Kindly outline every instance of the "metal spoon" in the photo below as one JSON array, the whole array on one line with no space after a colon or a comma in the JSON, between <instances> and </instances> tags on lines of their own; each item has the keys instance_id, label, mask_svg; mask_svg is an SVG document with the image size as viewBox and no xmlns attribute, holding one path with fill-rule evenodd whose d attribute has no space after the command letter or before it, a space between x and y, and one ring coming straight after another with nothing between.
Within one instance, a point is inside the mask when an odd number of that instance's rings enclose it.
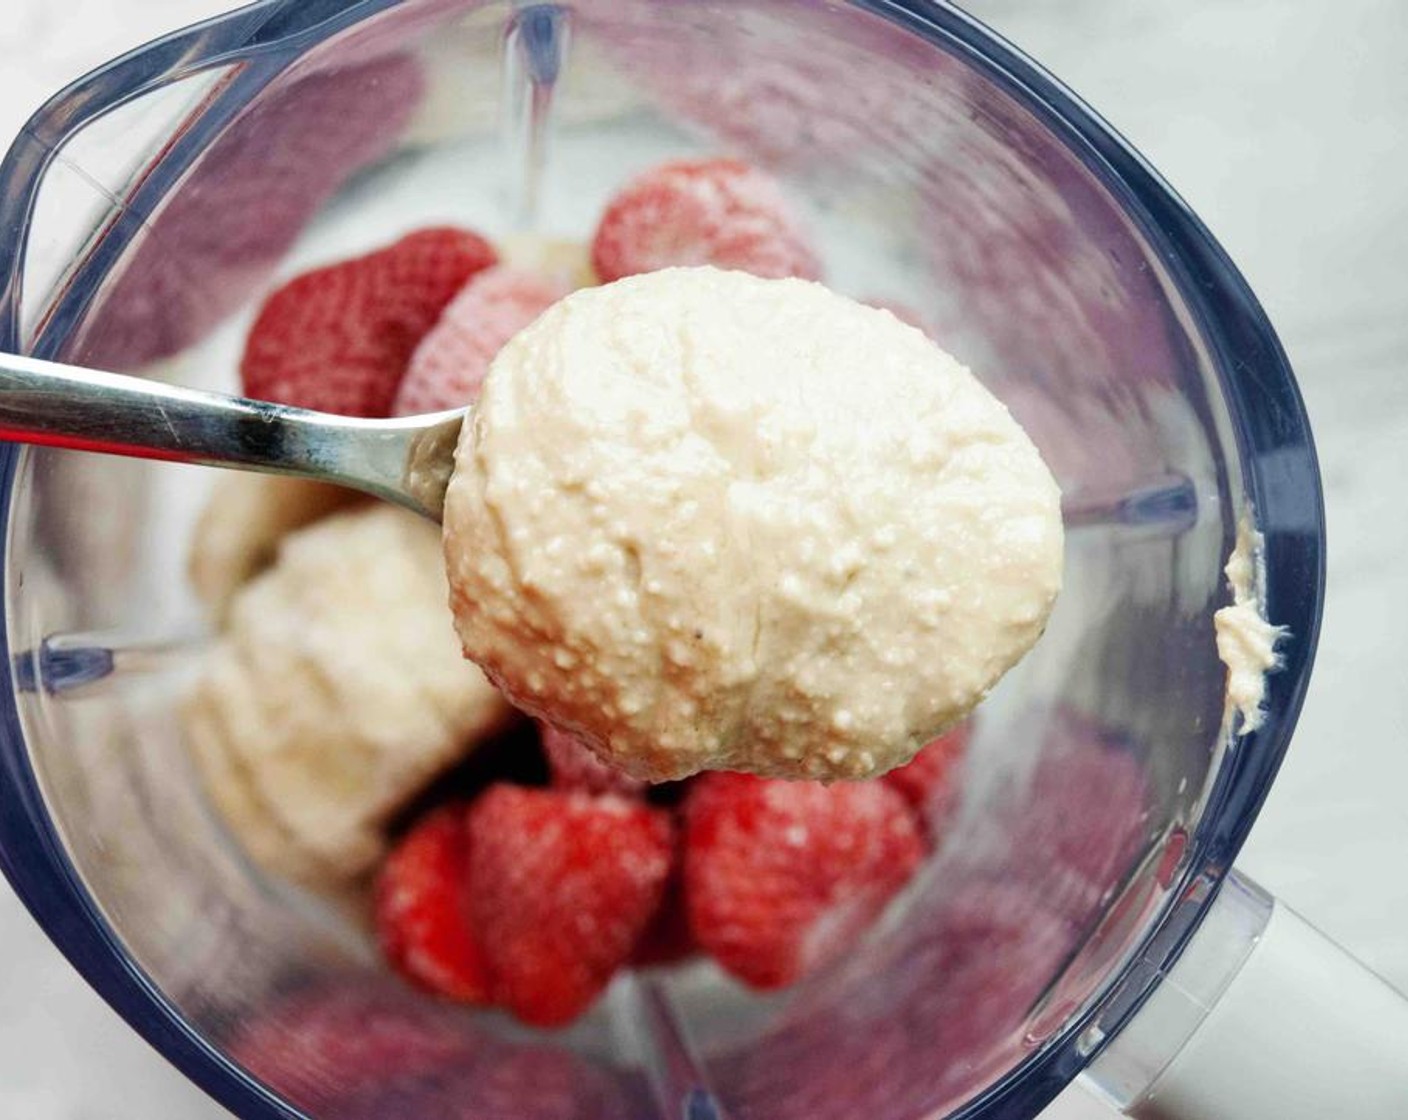
<instances>
[{"instance_id":1,"label":"metal spoon","mask_svg":"<svg viewBox=\"0 0 1408 1120\"><path fill-rule=\"evenodd\" d=\"M350 418L192 389L9 354L0 354L0 439L111 454L298 476L354 488L400 505L439 523L446 489L453 467L453 455L467 409L389 420Z\"/></svg>"}]
</instances>

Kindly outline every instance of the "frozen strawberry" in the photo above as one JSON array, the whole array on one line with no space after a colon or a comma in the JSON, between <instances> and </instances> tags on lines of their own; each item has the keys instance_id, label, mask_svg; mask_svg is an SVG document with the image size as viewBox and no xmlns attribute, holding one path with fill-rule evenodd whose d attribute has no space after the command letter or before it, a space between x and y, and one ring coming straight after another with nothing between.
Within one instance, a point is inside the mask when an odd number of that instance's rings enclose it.
<instances>
[{"instance_id":1,"label":"frozen strawberry","mask_svg":"<svg viewBox=\"0 0 1408 1120\"><path fill-rule=\"evenodd\" d=\"M644 172L626 185L610 202L597 228L592 246L592 266L603 282L668 267L711 265L771 278L794 276L816 279L821 266L790 209L779 183L763 172L737 160L711 159L668 163Z\"/></svg>"},{"instance_id":2,"label":"frozen strawberry","mask_svg":"<svg viewBox=\"0 0 1408 1120\"><path fill-rule=\"evenodd\" d=\"M565 789L574 789L597 793L616 793L628 796L637 795L644 790L646 783L628 776L602 760L575 736L544 723L539 725L542 748L547 758L553 785Z\"/></svg>"},{"instance_id":3,"label":"frozen strawberry","mask_svg":"<svg viewBox=\"0 0 1408 1120\"><path fill-rule=\"evenodd\" d=\"M504 344L568 291L567 287L499 264L474 276L444 309L438 322L416 347L395 399L392 414L401 416L463 407L476 400L491 361Z\"/></svg>"},{"instance_id":4,"label":"frozen strawberry","mask_svg":"<svg viewBox=\"0 0 1408 1120\"><path fill-rule=\"evenodd\" d=\"M675 849L671 822L667 813L618 796L498 785L486 792L471 809L469 820L472 919L487 963L494 1000L528 1024L543 1026L562 1025L583 1012L630 956L660 905Z\"/></svg>"},{"instance_id":5,"label":"frozen strawberry","mask_svg":"<svg viewBox=\"0 0 1408 1120\"><path fill-rule=\"evenodd\" d=\"M958 807L961 765L970 735L970 727L965 722L924 746L910 763L884 775L881 780L899 793L919 816L931 841L936 843L949 820Z\"/></svg>"},{"instance_id":6,"label":"frozen strawberry","mask_svg":"<svg viewBox=\"0 0 1408 1120\"><path fill-rule=\"evenodd\" d=\"M331 1106L334 1097L396 1077L430 1073L464 1062L464 1040L449 1024L439 1019L428 1001L405 991L385 991L363 978L334 987L298 993L240 1029L227 1046L231 1057L273 1088L304 1108Z\"/></svg>"},{"instance_id":7,"label":"frozen strawberry","mask_svg":"<svg viewBox=\"0 0 1408 1120\"><path fill-rule=\"evenodd\" d=\"M824 784L765 779L743 774L713 773L698 778L686 801L683 841L683 873L689 924L697 943L731 973L757 989L783 987L843 954L909 878L924 852L919 830L902 796L882 782Z\"/></svg>"},{"instance_id":8,"label":"frozen strawberry","mask_svg":"<svg viewBox=\"0 0 1408 1120\"><path fill-rule=\"evenodd\" d=\"M251 328L239 371L246 396L351 416L387 417L414 349L439 318L441 312L470 277L496 262L494 250L484 239L471 232L447 227L417 231L376 252L304 273L279 288L268 298Z\"/></svg>"},{"instance_id":9,"label":"frozen strawberry","mask_svg":"<svg viewBox=\"0 0 1408 1120\"><path fill-rule=\"evenodd\" d=\"M469 858L465 808L459 804L441 808L418 823L394 849L381 869L375 891L375 923L383 954L403 976L431 992L469 1003L488 1003L488 991L483 963L469 921L470 882L468 875Z\"/></svg>"}]
</instances>

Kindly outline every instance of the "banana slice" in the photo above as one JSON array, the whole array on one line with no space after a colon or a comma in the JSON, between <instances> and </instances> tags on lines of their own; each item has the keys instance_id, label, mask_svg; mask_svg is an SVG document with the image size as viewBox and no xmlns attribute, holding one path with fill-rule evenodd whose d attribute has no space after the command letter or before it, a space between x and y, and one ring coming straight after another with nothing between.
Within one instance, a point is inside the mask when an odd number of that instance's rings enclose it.
<instances>
[{"instance_id":1,"label":"banana slice","mask_svg":"<svg viewBox=\"0 0 1408 1120\"><path fill-rule=\"evenodd\" d=\"M218 623L224 620L232 598L239 588L274 562L280 540L290 531L313 522L330 513L366 499L354 491L322 483L271 475L229 472L220 476L195 528L188 573L197 595Z\"/></svg>"},{"instance_id":2,"label":"banana slice","mask_svg":"<svg viewBox=\"0 0 1408 1120\"><path fill-rule=\"evenodd\" d=\"M250 858L269 872L311 885L344 879L346 874L324 863L296 842L292 834L279 822L252 783L251 776L229 746L224 728L225 716L221 702L240 695L247 682L238 671L231 672L227 671L216 681L214 666L203 702L193 702L186 712L187 738L211 802Z\"/></svg>"},{"instance_id":3,"label":"banana slice","mask_svg":"<svg viewBox=\"0 0 1408 1120\"><path fill-rule=\"evenodd\" d=\"M512 233L498 239L496 244L502 262L518 270L540 276L563 285L571 290L595 286L600 283L591 263L589 245L580 241L563 238L554 238L532 233Z\"/></svg>"},{"instance_id":4,"label":"banana slice","mask_svg":"<svg viewBox=\"0 0 1408 1120\"><path fill-rule=\"evenodd\" d=\"M463 659L450 619L439 535L429 522L379 503L337 513L285 536L274 565L240 589L230 603L227 626L185 709L187 730L213 800L256 860L271 870L306 880L353 877L371 868L384 850L383 828L390 815L512 717L512 709L474 664Z\"/></svg>"}]
</instances>

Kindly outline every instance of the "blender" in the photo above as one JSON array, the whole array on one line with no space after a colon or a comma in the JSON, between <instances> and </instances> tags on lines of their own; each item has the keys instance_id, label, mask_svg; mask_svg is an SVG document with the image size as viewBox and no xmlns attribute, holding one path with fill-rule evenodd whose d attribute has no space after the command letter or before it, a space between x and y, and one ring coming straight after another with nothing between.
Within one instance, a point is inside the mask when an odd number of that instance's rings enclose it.
<instances>
[{"instance_id":1,"label":"blender","mask_svg":"<svg viewBox=\"0 0 1408 1120\"><path fill-rule=\"evenodd\" d=\"M206 636L180 567L207 478L190 468L3 446L7 680L0 743L0 863L41 924L98 991L182 1070L240 1116L729 1117L1027 1117L1081 1071L1116 1105L1143 1116L1324 1116L1354 1084L1357 1115L1408 1115L1408 1014L1398 996L1230 868L1288 742L1309 674L1323 589L1323 516L1310 432L1284 354L1245 284L1204 229L1138 156L1050 76L954 8L920 0L498 3L469 0L264 0L127 54L59 94L37 113L0 168L0 349L226 390L251 309L281 276L436 221L583 239L601 202L629 172L675 156L726 151L767 168L808 204L834 287L862 298L903 304L1005 401L1037 442L1065 493L1068 581L1044 640L981 709L958 826L901 906L841 963L777 997L747 995L705 968L627 976L572 1030L535 1036L494 1015L436 1005L384 978L358 929L335 906L257 873L204 799L172 712ZM1224 569L1244 524L1259 531L1250 595L1283 634L1259 716L1229 707L1212 615L1230 599ZM402 1069L374 1092L348 1098L328 1049L296 1028L309 1001L343 1002L371 1036L405 1040Z\"/></svg>"}]
</instances>

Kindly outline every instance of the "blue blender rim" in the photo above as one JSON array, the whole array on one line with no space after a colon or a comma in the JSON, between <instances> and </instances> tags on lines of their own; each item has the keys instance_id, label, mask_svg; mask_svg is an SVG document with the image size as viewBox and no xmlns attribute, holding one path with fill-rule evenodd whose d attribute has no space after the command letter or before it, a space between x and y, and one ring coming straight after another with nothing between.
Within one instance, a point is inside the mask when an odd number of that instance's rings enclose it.
<instances>
[{"instance_id":1,"label":"blue blender rim","mask_svg":"<svg viewBox=\"0 0 1408 1120\"><path fill-rule=\"evenodd\" d=\"M1214 361L1232 422L1247 491L1264 539L1267 616L1289 630L1280 671L1268 678L1267 718L1227 755L1185 854L1184 868L1139 948L1085 1011L1064 1023L1038 1050L955 1113L954 1118L1032 1115L1052 1099L1099 1051L1090 1034L1109 1037L1133 1011L1182 949L1240 848L1280 765L1305 694L1319 631L1325 576L1324 501L1306 412L1283 348L1245 280L1195 214L1123 137L1046 70L991 30L943 0L849 0L853 5L903 27L971 65L1052 129L1116 197L1162 257ZM19 347L19 287L25 235L38 188L55 148L92 120L147 91L224 63L240 62L244 73L223 88L190 140L191 154L269 81L326 35L399 3L393 0L257 0L245 7L163 37L116 59L66 87L35 114L0 165L0 227L13 233L0 247L0 348ZM196 1031L132 960L82 884L48 815L25 748L16 695L6 688L0 704L0 867L46 933L93 988L146 1040L220 1104L248 1120L308 1120L236 1066ZM0 514L8 525L21 448L0 444ZM0 651L9 665L8 634L0 630ZM1196 884L1203 888L1198 903L1182 903Z\"/></svg>"}]
</instances>

